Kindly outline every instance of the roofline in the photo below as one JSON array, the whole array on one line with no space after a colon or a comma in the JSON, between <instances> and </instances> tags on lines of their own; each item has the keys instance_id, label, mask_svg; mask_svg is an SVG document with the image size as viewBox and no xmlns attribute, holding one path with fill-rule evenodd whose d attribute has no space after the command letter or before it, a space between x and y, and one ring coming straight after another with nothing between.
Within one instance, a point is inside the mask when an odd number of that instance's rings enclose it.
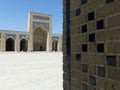
<instances>
[{"instance_id":1,"label":"roofline","mask_svg":"<svg viewBox=\"0 0 120 90\"><path fill-rule=\"evenodd\" d=\"M41 13L35 12L29 12L31 15L31 13L34 14L39 14L46 15L53 16L50 14Z\"/></svg>"},{"instance_id":2,"label":"roofline","mask_svg":"<svg viewBox=\"0 0 120 90\"><path fill-rule=\"evenodd\" d=\"M30 33L26 31L21 31L9 30L0 30L0 32L15 32L26 33Z\"/></svg>"}]
</instances>

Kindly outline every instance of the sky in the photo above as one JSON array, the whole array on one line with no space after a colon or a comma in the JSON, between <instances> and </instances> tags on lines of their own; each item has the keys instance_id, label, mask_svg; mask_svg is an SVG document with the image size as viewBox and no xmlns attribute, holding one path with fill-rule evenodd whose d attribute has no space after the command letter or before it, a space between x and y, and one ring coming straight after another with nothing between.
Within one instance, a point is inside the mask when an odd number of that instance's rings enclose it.
<instances>
[{"instance_id":1,"label":"sky","mask_svg":"<svg viewBox=\"0 0 120 90\"><path fill-rule=\"evenodd\" d=\"M61 35L62 31L62 24L63 20L62 13L62 0L0 0L0 30L6 30L23 31L27 31L28 15L29 12L36 12L41 13L48 14L52 15L52 32L55 33L60 33Z\"/></svg>"}]
</instances>

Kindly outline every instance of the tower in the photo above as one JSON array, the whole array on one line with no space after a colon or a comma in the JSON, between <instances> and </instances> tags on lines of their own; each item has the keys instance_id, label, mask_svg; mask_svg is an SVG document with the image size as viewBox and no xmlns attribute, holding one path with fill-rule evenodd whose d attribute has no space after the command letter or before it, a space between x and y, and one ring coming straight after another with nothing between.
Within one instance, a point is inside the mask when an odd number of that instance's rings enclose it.
<instances>
[{"instance_id":1,"label":"tower","mask_svg":"<svg viewBox=\"0 0 120 90\"><path fill-rule=\"evenodd\" d=\"M63 69L64 72L63 77L64 81L63 82L63 86L64 90L119 90L120 86L120 19L120 8L119 10L120 5L120 1L118 0L63 0L63 7L64 5L63 12L64 16L63 29Z\"/></svg>"}]
</instances>

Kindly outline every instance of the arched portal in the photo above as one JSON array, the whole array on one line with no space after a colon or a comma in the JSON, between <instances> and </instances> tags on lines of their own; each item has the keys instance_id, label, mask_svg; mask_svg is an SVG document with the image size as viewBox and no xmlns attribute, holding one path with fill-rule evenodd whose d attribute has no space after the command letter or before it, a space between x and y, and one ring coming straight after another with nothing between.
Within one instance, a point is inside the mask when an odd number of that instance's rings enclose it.
<instances>
[{"instance_id":1,"label":"arched portal","mask_svg":"<svg viewBox=\"0 0 120 90\"><path fill-rule=\"evenodd\" d=\"M14 51L15 49L15 43L13 39L12 38L8 38L6 41L6 51Z\"/></svg>"},{"instance_id":2,"label":"arched portal","mask_svg":"<svg viewBox=\"0 0 120 90\"><path fill-rule=\"evenodd\" d=\"M20 42L20 51L27 51L28 49L28 41L26 39L22 39Z\"/></svg>"},{"instance_id":3,"label":"arched portal","mask_svg":"<svg viewBox=\"0 0 120 90\"><path fill-rule=\"evenodd\" d=\"M33 39L33 50L36 51L46 51L47 45L47 32L44 28L40 27L39 27L35 29Z\"/></svg>"},{"instance_id":4,"label":"arched portal","mask_svg":"<svg viewBox=\"0 0 120 90\"><path fill-rule=\"evenodd\" d=\"M53 40L52 43L52 51L58 51L58 40Z\"/></svg>"}]
</instances>

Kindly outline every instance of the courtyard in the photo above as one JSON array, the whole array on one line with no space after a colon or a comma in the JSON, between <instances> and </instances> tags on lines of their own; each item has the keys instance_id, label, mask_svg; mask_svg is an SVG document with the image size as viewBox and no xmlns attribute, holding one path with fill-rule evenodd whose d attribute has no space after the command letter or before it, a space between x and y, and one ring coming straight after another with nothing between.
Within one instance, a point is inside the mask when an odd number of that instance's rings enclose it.
<instances>
[{"instance_id":1,"label":"courtyard","mask_svg":"<svg viewBox=\"0 0 120 90\"><path fill-rule=\"evenodd\" d=\"M62 89L63 85L62 74L63 74L62 67L62 52L4 52L0 53L0 90L64 90Z\"/></svg>"}]
</instances>

